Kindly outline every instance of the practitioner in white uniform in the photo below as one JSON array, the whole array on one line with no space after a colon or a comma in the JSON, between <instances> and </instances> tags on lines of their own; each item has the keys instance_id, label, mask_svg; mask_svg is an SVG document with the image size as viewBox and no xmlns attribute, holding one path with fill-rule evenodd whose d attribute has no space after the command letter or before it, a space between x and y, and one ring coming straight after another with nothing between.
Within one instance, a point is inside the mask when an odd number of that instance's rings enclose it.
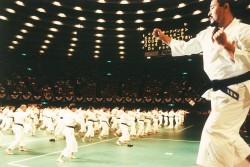
<instances>
[{"instance_id":1,"label":"practitioner in white uniform","mask_svg":"<svg viewBox=\"0 0 250 167\"><path fill-rule=\"evenodd\" d=\"M180 124L179 119L179 110L176 110L176 112L174 114L175 125L174 126L175 130L176 128L177 130Z\"/></svg>"},{"instance_id":2,"label":"practitioner in white uniform","mask_svg":"<svg viewBox=\"0 0 250 167\"><path fill-rule=\"evenodd\" d=\"M140 109L138 112L137 110L137 117L136 115L138 126L137 137L143 137L145 134L145 128L144 123L146 114L146 110L144 108L140 113Z\"/></svg>"},{"instance_id":3,"label":"practitioner in white uniform","mask_svg":"<svg viewBox=\"0 0 250 167\"><path fill-rule=\"evenodd\" d=\"M83 143L85 143L85 139L86 137L89 138L89 142L92 142L93 141L94 133L94 122L97 121L97 115L96 115L94 107L90 107L87 111L86 121L87 127L87 131L83 138L82 139Z\"/></svg>"},{"instance_id":4,"label":"practitioner in white uniform","mask_svg":"<svg viewBox=\"0 0 250 167\"><path fill-rule=\"evenodd\" d=\"M159 119L158 117L159 121L159 126L163 126L163 122L164 118L163 112L160 108L159 113Z\"/></svg>"},{"instance_id":5,"label":"practitioner in white uniform","mask_svg":"<svg viewBox=\"0 0 250 167\"><path fill-rule=\"evenodd\" d=\"M169 113L167 109L164 113L163 111L164 122L164 126L168 126L169 122Z\"/></svg>"},{"instance_id":6,"label":"practitioner in white uniform","mask_svg":"<svg viewBox=\"0 0 250 167\"><path fill-rule=\"evenodd\" d=\"M72 159L74 159L76 158L73 154L77 152L78 150L78 145L75 136L75 127L79 121L79 119L76 113L75 113L77 109L76 105L73 103L69 105L69 110L65 111L64 121L65 127L63 131L63 133L66 139L66 146L64 150L61 153L58 159L56 160L59 162L64 162L64 157Z\"/></svg>"},{"instance_id":7,"label":"practitioner in white uniform","mask_svg":"<svg viewBox=\"0 0 250 167\"><path fill-rule=\"evenodd\" d=\"M109 136L109 128L110 130L109 120L111 116L109 107L108 109L103 108L101 112L98 114L100 114L99 118L100 122L100 125L101 129L102 129L98 138L100 139L107 138L108 134Z\"/></svg>"},{"instance_id":8,"label":"practitioner in white uniform","mask_svg":"<svg viewBox=\"0 0 250 167\"><path fill-rule=\"evenodd\" d=\"M130 125L129 126L129 122L130 118L128 114L128 110L123 108L123 112L124 111L120 116L120 120L121 122L120 126L122 135L120 136L122 137L119 137L116 143L117 145L121 145L121 143L127 144L125 143L130 141L130 135L128 129Z\"/></svg>"},{"instance_id":9,"label":"practitioner in white uniform","mask_svg":"<svg viewBox=\"0 0 250 167\"><path fill-rule=\"evenodd\" d=\"M179 56L203 53L203 60L204 70L211 81L218 80L223 80L231 78L235 81L239 82L222 88L218 90L215 89L211 89L206 92L203 97L211 100L211 112L203 129L198 155L197 160L197 165L208 167L233 167L237 166L244 167L249 167L250 163L250 146L243 140L239 134L240 128L245 120L249 111L250 105L250 78L244 77L250 70L250 25L242 23L234 16L232 7L236 2L232 0L211 0L209 13L208 14L211 26L200 32L193 38L186 42L181 40L176 40L166 35L158 28L154 29L153 35L163 41L170 46L171 50L173 56ZM245 80L245 81L239 79L239 76Z\"/></svg>"},{"instance_id":10,"label":"practitioner in white uniform","mask_svg":"<svg viewBox=\"0 0 250 167\"><path fill-rule=\"evenodd\" d=\"M5 151L7 154L12 155L14 150L18 144L19 146L19 151L25 151L24 146L25 145L24 140L24 124L27 117L26 111L27 107L26 105L21 105L14 113L14 120L13 131L15 135L15 139L8 147Z\"/></svg>"},{"instance_id":11,"label":"practitioner in white uniform","mask_svg":"<svg viewBox=\"0 0 250 167\"><path fill-rule=\"evenodd\" d=\"M158 125L159 119L159 111L158 107L155 107L153 111L152 109L152 115L153 121L152 132L154 133L158 133L159 129L159 123Z\"/></svg>"},{"instance_id":12,"label":"practitioner in white uniform","mask_svg":"<svg viewBox=\"0 0 250 167\"><path fill-rule=\"evenodd\" d=\"M66 108L59 108L56 110L57 114L56 121L57 122L56 125L54 134L54 138L55 140L60 138L60 135L63 135L63 131L65 127L65 123L64 118L66 114L65 114L67 111L68 109L69 111L68 107L64 107Z\"/></svg>"},{"instance_id":13,"label":"practitioner in white uniform","mask_svg":"<svg viewBox=\"0 0 250 167\"><path fill-rule=\"evenodd\" d=\"M77 110L78 115L80 119L80 128L77 134L77 136L81 137L79 136L84 136L87 130L86 119L87 114L87 110L80 108Z\"/></svg>"},{"instance_id":14,"label":"practitioner in white uniform","mask_svg":"<svg viewBox=\"0 0 250 167\"><path fill-rule=\"evenodd\" d=\"M173 129L174 127L174 118L175 114L173 109L171 109L168 114L169 119L169 123L168 127L169 129Z\"/></svg>"},{"instance_id":15,"label":"practitioner in white uniform","mask_svg":"<svg viewBox=\"0 0 250 167\"><path fill-rule=\"evenodd\" d=\"M10 106L6 111L5 109L5 113L7 111L4 123L3 124L2 130L3 132L11 129L14 119L14 112L15 108L14 106Z\"/></svg>"},{"instance_id":16,"label":"practitioner in white uniform","mask_svg":"<svg viewBox=\"0 0 250 167\"><path fill-rule=\"evenodd\" d=\"M130 138L132 139L136 139L137 135L136 137L136 121L135 123L136 117L136 109L134 109L129 111L128 110L129 120L129 126L130 124L129 130Z\"/></svg>"}]
</instances>

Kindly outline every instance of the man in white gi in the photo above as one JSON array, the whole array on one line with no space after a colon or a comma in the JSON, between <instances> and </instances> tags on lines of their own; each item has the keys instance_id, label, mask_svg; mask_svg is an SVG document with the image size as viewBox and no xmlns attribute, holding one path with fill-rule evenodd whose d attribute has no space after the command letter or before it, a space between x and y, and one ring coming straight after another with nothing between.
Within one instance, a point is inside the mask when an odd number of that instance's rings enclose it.
<instances>
[{"instance_id":1,"label":"man in white gi","mask_svg":"<svg viewBox=\"0 0 250 167\"><path fill-rule=\"evenodd\" d=\"M12 155L14 153L12 152L16 147L18 144L19 146L19 151L25 151L24 146L24 124L27 117L26 111L27 107L26 105L21 105L20 108L17 109L15 113L14 111L14 120L13 131L15 135L15 139L8 147L5 151L8 155Z\"/></svg>"},{"instance_id":2,"label":"man in white gi","mask_svg":"<svg viewBox=\"0 0 250 167\"><path fill-rule=\"evenodd\" d=\"M8 111L7 112L4 119L5 119L3 122L3 124L1 124L2 130L2 132L6 131L11 129L13 123L14 115L13 117L15 108L14 106L10 106L7 110L4 110L4 112Z\"/></svg>"},{"instance_id":3,"label":"man in white gi","mask_svg":"<svg viewBox=\"0 0 250 167\"><path fill-rule=\"evenodd\" d=\"M176 56L196 54L203 52L204 69L211 81L216 80L221 80L242 75L250 71L250 26L241 22L235 18L231 10L233 2L232 0L212 0L210 4L210 10L208 14L210 20L211 26L197 34L197 36L187 42L183 41L175 40L166 35L158 28L154 29L153 35L163 41L171 47L172 55ZM211 101L211 112L203 129L197 161L197 165L208 167L232 167L236 166L245 167L245 166L249 167L250 159L250 148L244 141L239 134L240 128L246 118L248 112L250 107L250 80L228 86L226 85L226 90L234 94L233 96L229 96L222 88L213 91L210 89L205 94ZM238 99L233 97L238 94Z\"/></svg>"},{"instance_id":4,"label":"man in white gi","mask_svg":"<svg viewBox=\"0 0 250 167\"><path fill-rule=\"evenodd\" d=\"M85 143L85 138L87 137L89 140L89 142L92 142L95 134L94 131L94 122L97 121L97 114L95 113L95 109L94 107L90 107L87 111L86 122L87 127L87 131L86 133L82 139L83 143Z\"/></svg>"},{"instance_id":5,"label":"man in white gi","mask_svg":"<svg viewBox=\"0 0 250 167\"><path fill-rule=\"evenodd\" d=\"M174 119L175 113L173 109L171 109L168 114L169 119L169 123L168 127L169 129L173 129L174 127Z\"/></svg>"},{"instance_id":6,"label":"man in white gi","mask_svg":"<svg viewBox=\"0 0 250 167\"><path fill-rule=\"evenodd\" d=\"M56 121L57 122L56 125L54 135L54 139L59 139L61 134L62 135L64 134L62 134L65 127L65 125L64 116L68 109L68 107L62 108L61 107L56 110L57 114Z\"/></svg>"},{"instance_id":7,"label":"man in white gi","mask_svg":"<svg viewBox=\"0 0 250 167\"><path fill-rule=\"evenodd\" d=\"M141 111L143 112L137 111L137 116L136 119L137 117L138 126L137 137L143 137L145 134L145 128L144 124L146 112L145 108L144 110Z\"/></svg>"},{"instance_id":8,"label":"man in white gi","mask_svg":"<svg viewBox=\"0 0 250 167\"><path fill-rule=\"evenodd\" d=\"M168 119L169 114L167 109L164 113L163 111L163 116L164 120L163 118L164 122L164 126L168 126L169 122L169 117Z\"/></svg>"},{"instance_id":9,"label":"man in white gi","mask_svg":"<svg viewBox=\"0 0 250 167\"><path fill-rule=\"evenodd\" d=\"M129 120L130 118L128 114L128 110L123 108L124 112L120 115L120 119L121 123L120 126L122 135L120 136L122 137L119 137L116 143L117 145L121 145L121 143L124 143L125 144L130 141L130 135L128 129L130 125L129 124Z\"/></svg>"},{"instance_id":10,"label":"man in white gi","mask_svg":"<svg viewBox=\"0 0 250 167\"><path fill-rule=\"evenodd\" d=\"M78 145L75 136L75 127L79 121L78 115L75 113L77 109L76 105L72 103L72 104L69 105L69 110L65 111L64 120L65 127L63 131L63 133L66 139L66 145L65 149L61 152L61 154L57 160L59 162L64 162L63 159L65 157L72 159L73 159L77 158L73 156L73 153L76 153L78 150Z\"/></svg>"},{"instance_id":11,"label":"man in white gi","mask_svg":"<svg viewBox=\"0 0 250 167\"><path fill-rule=\"evenodd\" d=\"M100 126L102 130L101 131L98 138L100 139L107 138L109 134L109 128L110 130L109 125L110 127L109 122L109 120L111 116L110 111L110 109L103 108L100 113L99 119L100 121Z\"/></svg>"}]
</instances>

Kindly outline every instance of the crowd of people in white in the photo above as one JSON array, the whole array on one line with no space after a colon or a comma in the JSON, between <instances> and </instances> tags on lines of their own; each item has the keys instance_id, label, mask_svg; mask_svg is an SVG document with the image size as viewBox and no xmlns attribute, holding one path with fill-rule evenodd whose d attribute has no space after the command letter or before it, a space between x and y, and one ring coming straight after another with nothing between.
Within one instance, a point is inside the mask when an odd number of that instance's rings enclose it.
<instances>
[{"instance_id":1,"label":"crowd of people in white","mask_svg":"<svg viewBox=\"0 0 250 167\"><path fill-rule=\"evenodd\" d=\"M95 135L100 139L108 138L112 134L119 138L116 142L117 145L121 145L128 142L132 139L143 137L151 134L158 133L160 127L167 127L167 129L175 129L183 125L186 113L188 114L187 110L179 109L175 111L172 109L163 111L157 107L151 110L140 109L140 108L130 110L123 107L106 108L106 107L99 108L89 107L87 110L81 107L77 107L73 104L65 107L50 107L40 108L36 105L33 104L28 106L22 105L18 108L10 106L1 107L0 114L0 146L2 145L4 138L4 133L9 130L15 134L15 139L8 147L5 151L8 154L13 154L13 150L18 146L20 151L24 151L24 136L26 135L35 136L37 130L45 132L43 133L53 134L55 140L66 138L66 143L72 145L65 148L68 148L68 152L65 156L73 158L73 152L77 151L75 148L77 144L71 144L76 142L71 139L75 140L75 136L81 137L84 144L86 139L90 142L92 142ZM63 162L62 158L64 154L62 154L58 160L59 162ZM67 138L71 140L67 141ZM67 136L70 134L71 137Z\"/></svg>"}]
</instances>

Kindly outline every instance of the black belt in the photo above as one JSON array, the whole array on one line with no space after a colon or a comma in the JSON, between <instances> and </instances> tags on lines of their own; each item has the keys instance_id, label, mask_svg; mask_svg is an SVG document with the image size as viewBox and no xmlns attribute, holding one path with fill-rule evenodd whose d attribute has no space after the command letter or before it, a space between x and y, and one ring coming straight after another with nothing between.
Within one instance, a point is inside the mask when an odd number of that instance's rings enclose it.
<instances>
[{"instance_id":1,"label":"black belt","mask_svg":"<svg viewBox=\"0 0 250 167\"><path fill-rule=\"evenodd\" d=\"M212 87L214 91L221 89L230 85L236 84L244 82L248 80L250 80L250 71L247 72L241 75L234 77L226 79L220 80L213 80L211 83L211 89Z\"/></svg>"},{"instance_id":2,"label":"black belt","mask_svg":"<svg viewBox=\"0 0 250 167\"><path fill-rule=\"evenodd\" d=\"M13 123L16 125L18 125L24 127L23 124L17 123Z\"/></svg>"},{"instance_id":3,"label":"black belt","mask_svg":"<svg viewBox=\"0 0 250 167\"><path fill-rule=\"evenodd\" d=\"M75 126L68 126L66 127L75 129Z\"/></svg>"},{"instance_id":4,"label":"black belt","mask_svg":"<svg viewBox=\"0 0 250 167\"><path fill-rule=\"evenodd\" d=\"M129 125L125 123L120 123L124 125L125 125L129 127Z\"/></svg>"},{"instance_id":5,"label":"black belt","mask_svg":"<svg viewBox=\"0 0 250 167\"><path fill-rule=\"evenodd\" d=\"M101 121L105 123L109 126L110 126L108 122L106 121Z\"/></svg>"},{"instance_id":6,"label":"black belt","mask_svg":"<svg viewBox=\"0 0 250 167\"><path fill-rule=\"evenodd\" d=\"M250 80L250 71L247 72L241 75L234 77L226 79L220 80L212 80L211 82L204 85L203 86L201 91L198 91L201 93L198 93L200 97L206 90L207 90L211 88L213 89L213 91L221 90L224 93L237 100L239 99L239 94L228 87L229 86L234 84L238 84L244 82L248 80ZM199 98L198 99L199 101Z\"/></svg>"}]
</instances>

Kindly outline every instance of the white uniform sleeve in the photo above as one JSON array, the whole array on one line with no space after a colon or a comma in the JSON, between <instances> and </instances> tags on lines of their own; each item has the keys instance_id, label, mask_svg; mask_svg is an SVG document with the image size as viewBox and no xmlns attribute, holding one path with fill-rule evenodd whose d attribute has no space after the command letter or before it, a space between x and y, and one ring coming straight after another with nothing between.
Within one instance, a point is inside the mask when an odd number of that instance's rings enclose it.
<instances>
[{"instance_id":1,"label":"white uniform sleeve","mask_svg":"<svg viewBox=\"0 0 250 167\"><path fill-rule=\"evenodd\" d=\"M172 39L170 43L171 53L172 51L172 56L182 56L186 55L197 54L201 52L202 52L201 41L201 39L203 32L202 30L195 38L193 38L188 41L187 42L182 40L178 40Z\"/></svg>"}]
</instances>

